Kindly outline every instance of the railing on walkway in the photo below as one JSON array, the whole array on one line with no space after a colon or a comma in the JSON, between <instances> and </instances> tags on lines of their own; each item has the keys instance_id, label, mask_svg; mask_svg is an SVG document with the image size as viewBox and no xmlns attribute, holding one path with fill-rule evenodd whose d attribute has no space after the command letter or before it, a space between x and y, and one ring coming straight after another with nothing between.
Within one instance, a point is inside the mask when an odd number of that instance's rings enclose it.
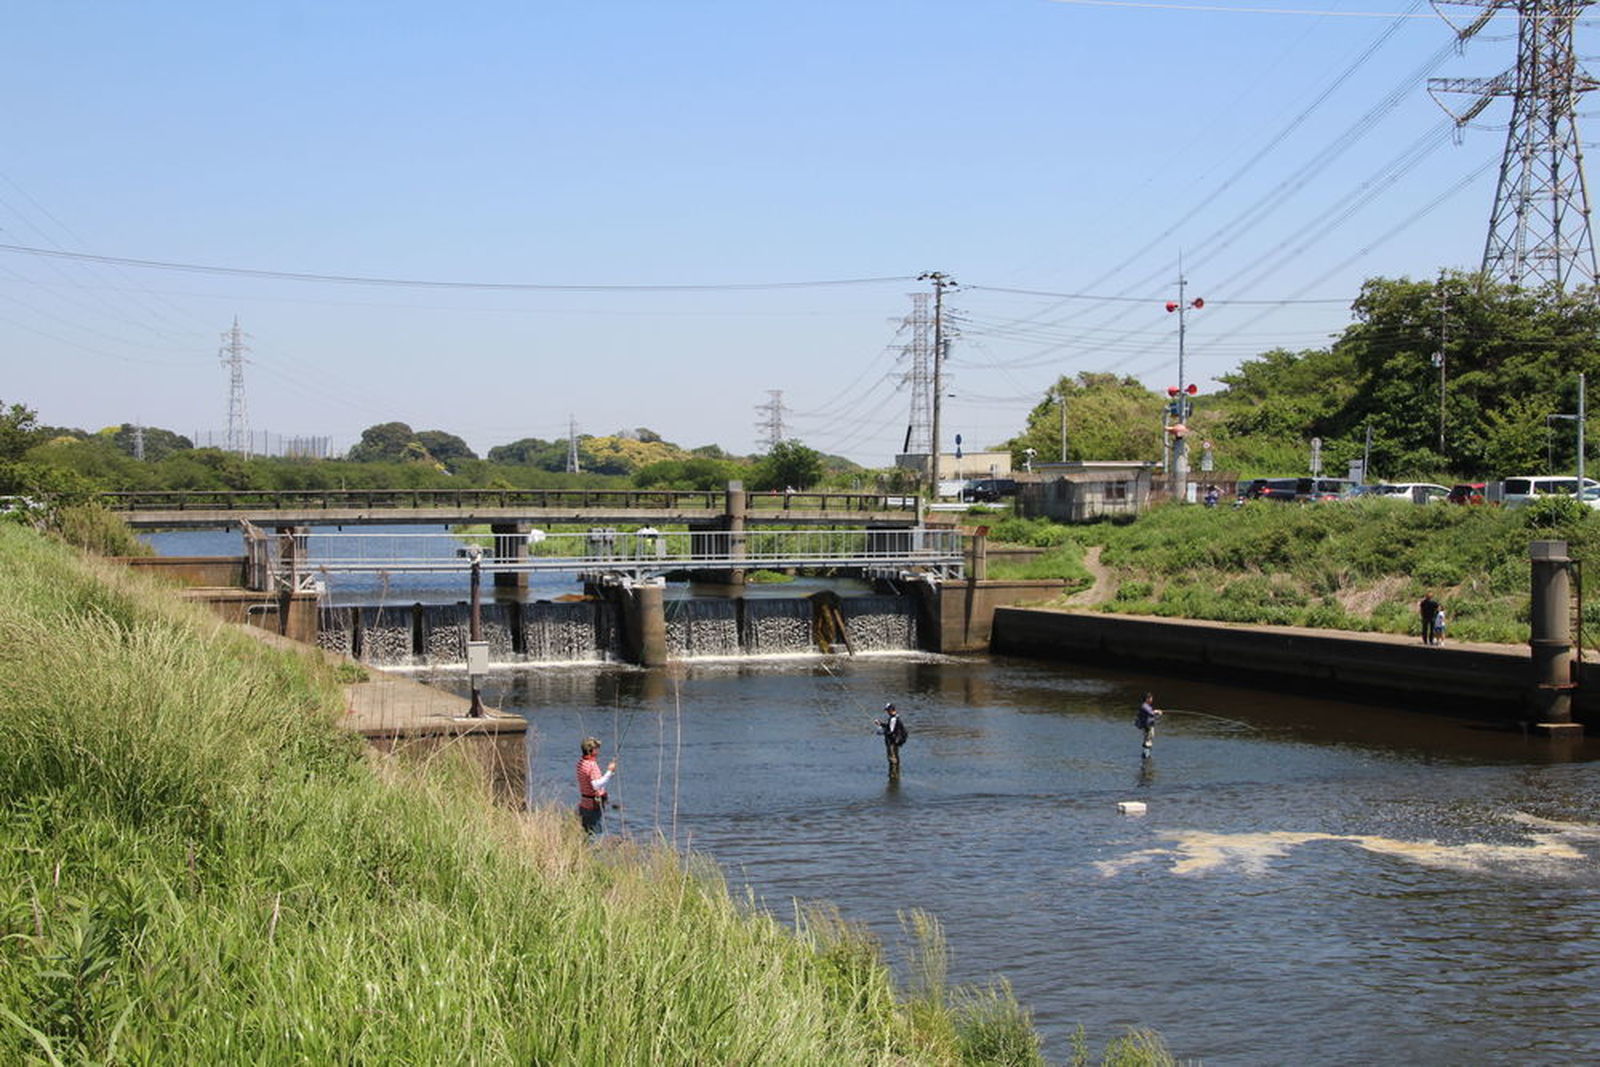
<instances>
[{"instance_id":1,"label":"railing on walkway","mask_svg":"<svg viewBox=\"0 0 1600 1067\"><path fill-rule=\"evenodd\" d=\"M466 572L476 557L484 571L613 573L643 577L688 570L819 568L872 571L913 570L951 580L964 574L965 557L962 534L951 529L755 530L740 532L623 532L599 528L581 533L544 533L538 530L531 535L323 532L265 538L272 572L284 582L299 585L302 578L347 573Z\"/></svg>"},{"instance_id":2,"label":"railing on walkway","mask_svg":"<svg viewBox=\"0 0 1600 1067\"><path fill-rule=\"evenodd\" d=\"M727 491L606 489L407 489L331 490L120 491L97 494L96 499L108 509L120 512L220 511L231 512L409 509L502 509L633 510L651 512L695 510L720 511L726 506ZM746 511L795 510L850 512L916 512L917 497L871 493L810 492L747 492L745 498Z\"/></svg>"}]
</instances>

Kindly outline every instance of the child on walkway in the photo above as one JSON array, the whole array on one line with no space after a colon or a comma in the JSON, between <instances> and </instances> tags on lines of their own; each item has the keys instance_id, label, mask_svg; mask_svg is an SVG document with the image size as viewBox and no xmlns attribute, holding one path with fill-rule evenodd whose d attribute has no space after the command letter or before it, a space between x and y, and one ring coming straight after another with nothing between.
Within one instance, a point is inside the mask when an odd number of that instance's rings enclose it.
<instances>
[{"instance_id":1,"label":"child on walkway","mask_svg":"<svg viewBox=\"0 0 1600 1067\"><path fill-rule=\"evenodd\" d=\"M1433 639L1432 643L1436 645L1442 644L1446 629L1446 613L1444 607L1439 607L1437 610L1433 620Z\"/></svg>"}]
</instances>

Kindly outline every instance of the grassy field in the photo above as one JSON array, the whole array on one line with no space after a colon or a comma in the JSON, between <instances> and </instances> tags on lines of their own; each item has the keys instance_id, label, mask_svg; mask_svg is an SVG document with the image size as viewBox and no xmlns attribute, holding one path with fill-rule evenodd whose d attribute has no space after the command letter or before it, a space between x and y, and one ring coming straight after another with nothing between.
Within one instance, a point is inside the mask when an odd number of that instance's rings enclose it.
<instances>
[{"instance_id":1,"label":"grassy field","mask_svg":"<svg viewBox=\"0 0 1600 1067\"><path fill-rule=\"evenodd\" d=\"M176 603L155 588L12 523L0 530L0 727L6 738L0 769L0 1063L920 1064L1041 1062L1035 1033L1007 989L946 989L937 926L928 916L906 916L924 980L899 990L875 942L825 909L781 921L728 892L717 871L668 851L585 845L568 811L497 811L469 761L380 759L335 726L341 700L333 672L316 658L275 652ZM1170 1063L1157 1038L1134 1032L1108 1045L1105 1063Z\"/></svg>"},{"instance_id":2,"label":"grassy field","mask_svg":"<svg viewBox=\"0 0 1600 1067\"><path fill-rule=\"evenodd\" d=\"M1128 524L1101 523L1067 527L1036 520L1005 519L993 524L994 539L1050 546L1046 555L1022 567L990 568L995 577L1063 577L1081 594L1095 586L1095 576L1084 563L1096 557L1105 577L1086 604L1099 610L1188 618L1407 634L1418 632L1417 602L1429 591L1448 609L1452 638L1515 643L1528 641L1529 542L1541 538L1567 540L1574 558L1592 557L1600 546L1600 514L1569 501L1551 500L1521 508L1420 506L1403 501L1373 500L1305 505L1256 502L1237 508L1164 505ZM1584 624L1587 642L1600 641L1600 599L1586 587ZM1600 568L1592 568L1583 585L1600 580Z\"/></svg>"}]
</instances>

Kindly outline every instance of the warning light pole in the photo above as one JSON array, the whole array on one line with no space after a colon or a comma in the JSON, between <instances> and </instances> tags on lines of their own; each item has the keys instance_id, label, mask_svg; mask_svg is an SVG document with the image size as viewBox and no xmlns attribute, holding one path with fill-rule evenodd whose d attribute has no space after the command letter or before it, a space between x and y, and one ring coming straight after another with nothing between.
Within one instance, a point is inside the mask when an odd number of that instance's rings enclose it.
<instances>
[{"instance_id":1,"label":"warning light pole","mask_svg":"<svg viewBox=\"0 0 1600 1067\"><path fill-rule=\"evenodd\" d=\"M1197 387L1185 381L1185 351L1186 315L1188 310L1199 310L1205 306L1202 298L1185 299L1186 280L1180 270L1178 300L1165 303L1167 313L1178 313L1178 385L1168 388L1170 421L1165 426L1166 432L1171 435L1171 467L1168 473L1173 483L1173 492L1180 500L1187 500L1188 455L1185 439L1188 433L1187 421L1192 407L1191 399L1197 392Z\"/></svg>"}]
</instances>

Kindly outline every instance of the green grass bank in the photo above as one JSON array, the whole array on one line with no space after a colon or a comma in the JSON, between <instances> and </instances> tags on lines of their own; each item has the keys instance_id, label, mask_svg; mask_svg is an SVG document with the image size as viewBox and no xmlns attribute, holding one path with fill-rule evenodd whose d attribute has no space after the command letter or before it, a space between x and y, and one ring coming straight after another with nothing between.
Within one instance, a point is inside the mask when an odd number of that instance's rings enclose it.
<instances>
[{"instance_id":1,"label":"green grass bank","mask_svg":"<svg viewBox=\"0 0 1600 1067\"><path fill-rule=\"evenodd\" d=\"M176 602L152 584L89 559L18 524L0 524L0 724L7 742L0 765L0 1063L934 1064L1043 1062L1027 1015L1004 988L947 988L938 926L926 915L906 916L919 964L907 988L898 988L875 942L827 909L806 910L788 924L729 892L716 870L663 849L585 846L568 811L498 811L468 760L380 758L335 725L342 704L334 672L317 657L278 653ZM1075 1062L1170 1063L1159 1038L1131 1032L1096 1057L1081 1040L1070 1053Z\"/></svg>"},{"instance_id":2,"label":"green grass bank","mask_svg":"<svg viewBox=\"0 0 1600 1067\"><path fill-rule=\"evenodd\" d=\"M1165 504L1131 522L1062 526L1042 520L1001 519L991 525L994 540L1044 546L1045 554L1024 564L996 564L990 568L994 577L1061 577L1074 584L1065 599L1094 610L1194 619L1406 634L1418 632L1417 602L1429 591L1448 609L1451 636L1466 640L1525 644L1529 636L1529 543L1536 539L1565 540L1574 559L1596 561L1583 571L1585 637L1591 646L1600 637L1600 513L1569 500L1549 499L1522 508L1418 506L1405 501L1377 500L1297 505L1258 501L1236 508Z\"/></svg>"}]
</instances>

